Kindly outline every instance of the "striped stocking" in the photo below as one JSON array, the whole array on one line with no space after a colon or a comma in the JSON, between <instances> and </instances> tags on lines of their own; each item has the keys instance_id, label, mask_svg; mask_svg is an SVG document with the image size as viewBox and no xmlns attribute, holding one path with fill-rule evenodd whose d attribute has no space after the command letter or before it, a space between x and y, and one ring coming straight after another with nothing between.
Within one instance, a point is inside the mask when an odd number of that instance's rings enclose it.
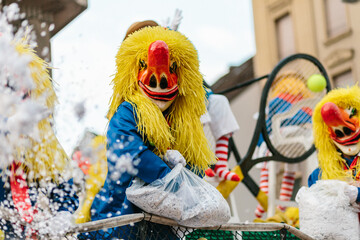
<instances>
[{"instance_id":1,"label":"striped stocking","mask_svg":"<svg viewBox=\"0 0 360 240\"><path fill-rule=\"evenodd\" d=\"M261 169L260 182L260 188L264 193L268 194L268 175L267 162L264 162L263 164L263 168ZM265 211L264 210L263 208L259 203L255 211L255 216L258 218L262 218L263 215Z\"/></svg>"},{"instance_id":2,"label":"striped stocking","mask_svg":"<svg viewBox=\"0 0 360 240\"><path fill-rule=\"evenodd\" d=\"M228 134L221 137L216 141L216 145L215 154L218 159L217 163L215 165L214 171L217 176L221 179L233 181L240 181L239 177L236 173L229 171L228 164L228 144L231 134Z\"/></svg>"},{"instance_id":3,"label":"striped stocking","mask_svg":"<svg viewBox=\"0 0 360 240\"><path fill-rule=\"evenodd\" d=\"M295 179L295 172L291 171L285 171L282 180L280 194L279 200L282 201L290 201L293 191ZM284 206L278 206L279 209L283 211L285 211L286 207Z\"/></svg>"}]
</instances>

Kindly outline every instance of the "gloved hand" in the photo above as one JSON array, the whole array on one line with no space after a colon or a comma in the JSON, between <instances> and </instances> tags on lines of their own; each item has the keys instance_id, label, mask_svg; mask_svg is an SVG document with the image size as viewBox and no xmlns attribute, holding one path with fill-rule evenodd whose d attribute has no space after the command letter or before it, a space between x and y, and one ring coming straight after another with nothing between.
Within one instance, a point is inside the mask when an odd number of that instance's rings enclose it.
<instances>
[{"instance_id":1,"label":"gloved hand","mask_svg":"<svg viewBox=\"0 0 360 240\"><path fill-rule=\"evenodd\" d=\"M356 202L356 201L358 194L358 188L355 186L351 185L347 185L344 190L345 195L347 195L349 197L350 201L351 204Z\"/></svg>"},{"instance_id":2,"label":"gloved hand","mask_svg":"<svg viewBox=\"0 0 360 240\"><path fill-rule=\"evenodd\" d=\"M52 237L48 239L61 239L68 231L74 224L74 219L71 213L66 211L62 211L57 213L57 214L46 221L44 221L39 224L38 235L43 236Z\"/></svg>"},{"instance_id":3,"label":"gloved hand","mask_svg":"<svg viewBox=\"0 0 360 240\"><path fill-rule=\"evenodd\" d=\"M171 168L175 167L178 163L180 163L184 166L186 165L186 161L185 159L179 151L175 150L167 150L164 156L164 160L167 165Z\"/></svg>"}]
</instances>

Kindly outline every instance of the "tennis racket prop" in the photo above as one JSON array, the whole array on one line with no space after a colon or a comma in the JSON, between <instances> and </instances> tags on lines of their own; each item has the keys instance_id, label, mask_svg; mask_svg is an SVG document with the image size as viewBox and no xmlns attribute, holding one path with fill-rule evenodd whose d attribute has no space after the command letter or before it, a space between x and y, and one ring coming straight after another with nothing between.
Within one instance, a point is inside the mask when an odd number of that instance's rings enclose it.
<instances>
[{"instance_id":1,"label":"tennis racket prop","mask_svg":"<svg viewBox=\"0 0 360 240\"><path fill-rule=\"evenodd\" d=\"M308 158L315 150L312 139L312 127L311 121L312 111L321 98L331 89L329 79L324 67L315 57L305 54L294 54L280 61L275 67L270 74L246 82L227 90L221 92L222 94L253 83L262 79L268 78L263 89L260 102L259 115L251 142L247 152L244 157L241 157L235 146L233 139L229 139L230 150L234 155L238 165L232 169L255 197L265 210L267 210L267 196L250 176L249 171L254 165L266 161L276 161L290 163L298 163ZM217 188L226 199L235 188L239 182L229 181L225 181L220 182ZM257 154L262 151L264 154Z\"/></svg>"}]
</instances>

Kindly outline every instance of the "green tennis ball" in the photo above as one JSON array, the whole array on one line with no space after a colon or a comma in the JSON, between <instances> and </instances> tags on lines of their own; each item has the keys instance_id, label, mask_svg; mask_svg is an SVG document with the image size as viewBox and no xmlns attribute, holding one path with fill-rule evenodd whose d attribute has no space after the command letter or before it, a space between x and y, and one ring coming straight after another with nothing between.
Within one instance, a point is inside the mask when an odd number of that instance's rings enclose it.
<instances>
[{"instance_id":1,"label":"green tennis ball","mask_svg":"<svg viewBox=\"0 0 360 240\"><path fill-rule=\"evenodd\" d=\"M307 81L307 86L311 91L316 92L320 92L324 90L327 84L326 79L320 74L314 74L310 76Z\"/></svg>"}]
</instances>

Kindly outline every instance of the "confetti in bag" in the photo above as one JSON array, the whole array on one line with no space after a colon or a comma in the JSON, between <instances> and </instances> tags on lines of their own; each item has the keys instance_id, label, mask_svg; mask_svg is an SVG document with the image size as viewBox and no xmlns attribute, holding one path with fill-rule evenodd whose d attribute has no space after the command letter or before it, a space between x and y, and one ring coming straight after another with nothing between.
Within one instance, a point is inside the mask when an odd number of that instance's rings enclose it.
<instances>
[{"instance_id":1,"label":"confetti in bag","mask_svg":"<svg viewBox=\"0 0 360 240\"><path fill-rule=\"evenodd\" d=\"M297 192L296 200L299 204L300 222L300 230L316 239L337 240L359 240L359 230L358 209L350 204L349 197L344 194L347 183L339 180L320 180L309 188L303 187Z\"/></svg>"},{"instance_id":2,"label":"confetti in bag","mask_svg":"<svg viewBox=\"0 0 360 240\"><path fill-rule=\"evenodd\" d=\"M155 181L147 185L145 182L138 178L134 180L132 186L127 189L126 193L128 200L146 212L173 219L181 225L192 227L217 226L227 223L230 218L230 209L228 204L219 191L210 184L205 181L180 164L178 164L163 178Z\"/></svg>"}]
</instances>

